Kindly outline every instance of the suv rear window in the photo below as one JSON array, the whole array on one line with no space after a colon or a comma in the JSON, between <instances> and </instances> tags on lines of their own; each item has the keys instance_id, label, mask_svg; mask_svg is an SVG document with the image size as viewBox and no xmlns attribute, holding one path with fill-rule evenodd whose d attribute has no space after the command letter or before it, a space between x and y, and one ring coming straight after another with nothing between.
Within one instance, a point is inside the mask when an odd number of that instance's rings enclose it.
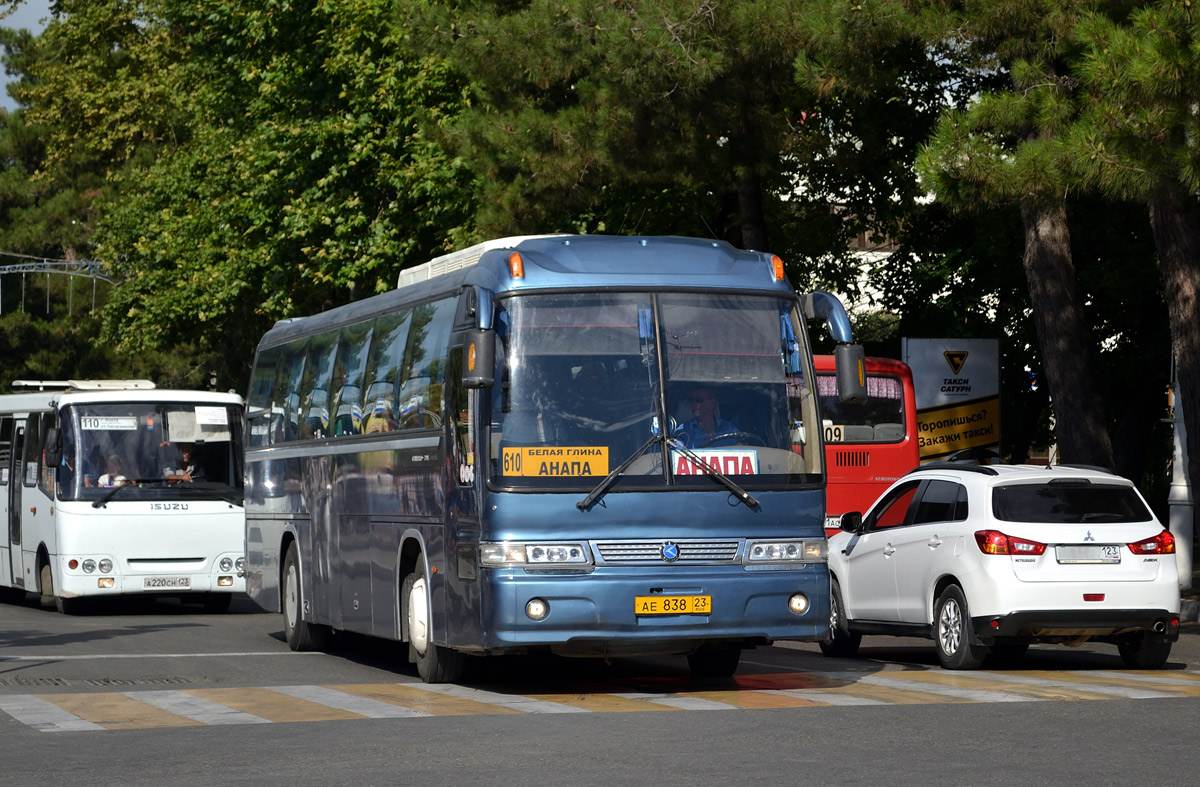
<instances>
[{"instance_id":1,"label":"suv rear window","mask_svg":"<svg viewBox=\"0 0 1200 787\"><path fill-rule=\"evenodd\" d=\"M1014 522L1075 523L1109 522L1116 523L1144 522L1152 520L1152 515L1135 491L1125 486L1090 484L1057 484L1036 483L999 486L993 489L992 502L993 515L998 520Z\"/></svg>"}]
</instances>

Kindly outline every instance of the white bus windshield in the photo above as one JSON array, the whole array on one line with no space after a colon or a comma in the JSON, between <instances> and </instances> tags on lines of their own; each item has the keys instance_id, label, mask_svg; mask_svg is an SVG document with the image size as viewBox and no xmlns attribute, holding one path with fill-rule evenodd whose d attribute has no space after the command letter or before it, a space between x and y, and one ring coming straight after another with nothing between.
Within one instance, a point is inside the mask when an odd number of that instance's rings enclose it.
<instances>
[{"instance_id":1,"label":"white bus windshield","mask_svg":"<svg viewBox=\"0 0 1200 787\"><path fill-rule=\"evenodd\" d=\"M672 439L652 446L623 470L616 488L713 487L707 468L714 468L743 486L762 488L818 482L821 472L816 394L807 367L804 329L791 301L776 297L723 293L610 293L528 294L500 302L496 378L492 391L490 484L500 488L590 489L650 441L663 418Z\"/></svg>"},{"instance_id":2,"label":"white bus windshield","mask_svg":"<svg viewBox=\"0 0 1200 787\"><path fill-rule=\"evenodd\" d=\"M222 403L124 402L65 406L61 414L63 456L57 471L60 500L98 500L110 496L118 500L223 499L240 502L243 487L240 457L240 410Z\"/></svg>"}]
</instances>

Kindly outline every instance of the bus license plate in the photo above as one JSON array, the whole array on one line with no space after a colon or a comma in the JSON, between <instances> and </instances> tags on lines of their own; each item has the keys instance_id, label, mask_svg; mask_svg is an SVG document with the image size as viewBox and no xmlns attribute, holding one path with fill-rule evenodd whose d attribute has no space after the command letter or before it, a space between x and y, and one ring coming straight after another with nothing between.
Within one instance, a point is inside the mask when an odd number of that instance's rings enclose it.
<instances>
[{"instance_id":1,"label":"bus license plate","mask_svg":"<svg viewBox=\"0 0 1200 787\"><path fill-rule=\"evenodd\" d=\"M699 614L704 615L711 614L712 609L711 596L707 595L657 595L653 596L635 596L635 615L690 614Z\"/></svg>"},{"instance_id":2,"label":"bus license plate","mask_svg":"<svg viewBox=\"0 0 1200 787\"><path fill-rule=\"evenodd\" d=\"M161 590L190 589L191 586L190 577L184 576L177 577L143 577L143 589L150 590Z\"/></svg>"}]
</instances>

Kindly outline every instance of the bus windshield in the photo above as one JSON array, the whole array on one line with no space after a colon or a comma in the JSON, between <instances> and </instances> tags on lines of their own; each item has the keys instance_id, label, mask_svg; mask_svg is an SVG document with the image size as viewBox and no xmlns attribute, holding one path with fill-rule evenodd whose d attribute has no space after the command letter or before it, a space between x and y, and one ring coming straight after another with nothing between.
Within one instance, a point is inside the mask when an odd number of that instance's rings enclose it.
<instances>
[{"instance_id":1,"label":"bus windshield","mask_svg":"<svg viewBox=\"0 0 1200 787\"><path fill-rule=\"evenodd\" d=\"M242 483L239 408L219 403L205 404L174 402L120 402L65 406L61 416L63 457L58 469L59 498L65 500L99 500L111 496L115 500L224 499L241 503Z\"/></svg>"},{"instance_id":2,"label":"bus windshield","mask_svg":"<svg viewBox=\"0 0 1200 787\"><path fill-rule=\"evenodd\" d=\"M496 379L491 398L490 482L494 487L514 489L589 489L640 451L611 488L714 487L708 468L715 469L747 488L820 483L822 459L817 438L818 406L807 363L806 335L794 301L778 297L724 293L594 293L525 294L499 302ZM663 422L671 439L654 441Z\"/></svg>"}]
</instances>

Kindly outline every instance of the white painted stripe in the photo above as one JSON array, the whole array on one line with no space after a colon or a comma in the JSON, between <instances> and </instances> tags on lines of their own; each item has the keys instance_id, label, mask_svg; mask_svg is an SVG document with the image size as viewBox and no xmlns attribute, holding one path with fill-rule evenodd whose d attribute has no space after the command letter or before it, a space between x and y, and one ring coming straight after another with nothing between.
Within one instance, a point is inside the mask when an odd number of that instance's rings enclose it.
<instances>
[{"instance_id":1,"label":"white painted stripe","mask_svg":"<svg viewBox=\"0 0 1200 787\"><path fill-rule=\"evenodd\" d=\"M780 695L807 700L827 705L846 706L887 705L894 704L881 700L855 696L847 694L807 689L779 689L775 690L756 690L758 693Z\"/></svg>"},{"instance_id":2,"label":"white painted stripe","mask_svg":"<svg viewBox=\"0 0 1200 787\"><path fill-rule=\"evenodd\" d=\"M358 714L370 718L394 718L425 717L433 714L320 686L304 685L306 686L287 686L269 687L270 690L290 696Z\"/></svg>"},{"instance_id":3,"label":"white painted stripe","mask_svg":"<svg viewBox=\"0 0 1200 787\"><path fill-rule=\"evenodd\" d=\"M680 696L672 694L637 692L615 693L611 696L644 701L685 710L742 710L739 706L701 698Z\"/></svg>"},{"instance_id":4,"label":"white painted stripe","mask_svg":"<svg viewBox=\"0 0 1200 787\"><path fill-rule=\"evenodd\" d=\"M1041 699L1022 695L978 689L967 689L889 677L878 674L860 675L853 681L857 684L873 685L907 691L959 698L979 702L1016 702L1037 701ZM828 678L848 680L848 673L823 672L815 674Z\"/></svg>"},{"instance_id":5,"label":"white painted stripe","mask_svg":"<svg viewBox=\"0 0 1200 787\"><path fill-rule=\"evenodd\" d=\"M319 651L297 652L285 650L270 652L189 653L165 654L142 653L130 654L100 654L78 655L47 654L41 655L0 655L0 662L45 662L155 658L179 659L188 658L237 658L283 656L301 656L326 655Z\"/></svg>"},{"instance_id":6,"label":"white painted stripe","mask_svg":"<svg viewBox=\"0 0 1200 787\"><path fill-rule=\"evenodd\" d=\"M1174 677L1169 673L1165 675L1148 675L1114 671L1088 671L1079 674L1090 676L1096 676L1128 681L1165 685L1196 687L1200 687L1200 681L1193 679ZM1196 673L1185 672L1186 675L1193 675Z\"/></svg>"},{"instance_id":7,"label":"white painted stripe","mask_svg":"<svg viewBox=\"0 0 1200 787\"><path fill-rule=\"evenodd\" d=\"M228 725L270 723L269 720L247 713L198 697L178 691L165 690L161 691L147 691L125 692L124 696L149 704L174 714L195 720L208 725Z\"/></svg>"},{"instance_id":8,"label":"white painted stripe","mask_svg":"<svg viewBox=\"0 0 1200 787\"><path fill-rule=\"evenodd\" d=\"M1172 698L1179 695L1130 687L1114 686L1076 681L1069 681L992 672L956 672L955 674L978 680L992 680L1022 685L1069 689L1132 699Z\"/></svg>"},{"instance_id":9,"label":"white painted stripe","mask_svg":"<svg viewBox=\"0 0 1200 787\"><path fill-rule=\"evenodd\" d=\"M589 709L576 707L519 695L504 694L450 684L414 684L404 683L405 687L494 705L528 713L589 713Z\"/></svg>"},{"instance_id":10,"label":"white painted stripe","mask_svg":"<svg viewBox=\"0 0 1200 787\"><path fill-rule=\"evenodd\" d=\"M85 720L68 712L49 702L33 695L13 695L0 698L0 709L11 716L17 721L42 732L83 731L90 731L106 729L101 726Z\"/></svg>"}]
</instances>

